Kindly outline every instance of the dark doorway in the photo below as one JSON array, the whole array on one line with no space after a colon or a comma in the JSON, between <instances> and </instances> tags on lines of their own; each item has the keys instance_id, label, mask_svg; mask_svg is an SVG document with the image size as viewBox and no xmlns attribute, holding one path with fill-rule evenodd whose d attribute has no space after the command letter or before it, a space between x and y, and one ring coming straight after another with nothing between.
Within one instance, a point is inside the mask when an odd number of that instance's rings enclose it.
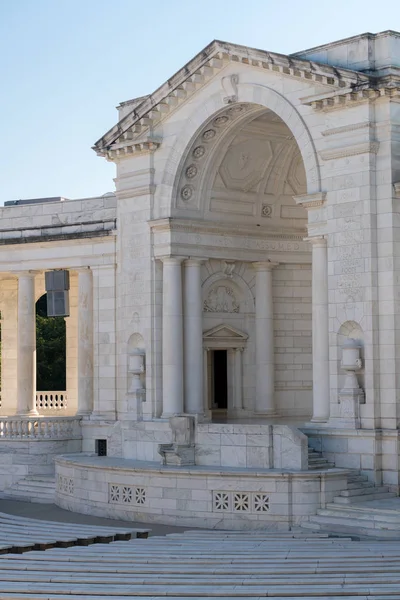
<instances>
[{"instance_id":1,"label":"dark doorway","mask_svg":"<svg viewBox=\"0 0 400 600\"><path fill-rule=\"evenodd\" d=\"M215 350L213 353L213 382L214 390L213 388L214 407L218 410L226 410L228 406L228 393L227 370L227 350Z\"/></svg>"}]
</instances>

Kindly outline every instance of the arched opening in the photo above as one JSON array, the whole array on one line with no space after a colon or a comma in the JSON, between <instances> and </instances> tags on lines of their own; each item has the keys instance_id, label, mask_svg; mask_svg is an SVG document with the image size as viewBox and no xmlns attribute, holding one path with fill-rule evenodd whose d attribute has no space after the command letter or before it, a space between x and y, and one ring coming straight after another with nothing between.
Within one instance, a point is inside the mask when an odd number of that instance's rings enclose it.
<instances>
[{"instance_id":1,"label":"arched opening","mask_svg":"<svg viewBox=\"0 0 400 600\"><path fill-rule=\"evenodd\" d=\"M307 233L307 213L293 198L307 193L309 185L304 160L294 134L278 114L257 104L239 103L227 106L202 125L185 151L176 183L176 201L173 216L202 220L204 234L196 237L201 255L209 259L203 263L203 332L222 325L240 330L248 339L245 349L238 353L229 340L208 354L205 366L205 405L224 408L228 397L226 415L228 419L252 418L261 413L264 397L274 397L265 403L265 414L306 421L312 414L312 361L311 250L303 240ZM259 262L274 265L266 270L254 268ZM247 301L245 289L252 291L253 303ZM206 282L212 273L214 278L211 291ZM268 300L261 299L268 287ZM239 287L234 284L235 276L241 283ZM221 395L221 403L216 398L216 393ZM264 315L256 305L264 307Z\"/></svg>"},{"instance_id":2,"label":"arched opening","mask_svg":"<svg viewBox=\"0 0 400 600\"><path fill-rule=\"evenodd\" d=\"M36 369L37 409L41 412L47 412L66 408L66 325L64 317L47 317L47 294L43 294L36 303Z\"/></svg>"}]
</instances>

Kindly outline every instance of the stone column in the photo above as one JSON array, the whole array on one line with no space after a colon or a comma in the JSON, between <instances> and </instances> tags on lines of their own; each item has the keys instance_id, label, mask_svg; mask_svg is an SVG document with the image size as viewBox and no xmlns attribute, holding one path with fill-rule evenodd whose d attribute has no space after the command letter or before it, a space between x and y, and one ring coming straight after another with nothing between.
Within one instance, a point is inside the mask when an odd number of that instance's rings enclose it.
<instances>
[{"instance_id":1,"label":"stone column","mask_svg":"<svg viewBox=\"0 0 400 600\"><path fill-rule=\"evenodd\" d=\"M202 316L203 312L202 301L201 276L201 260L195 259L185 260L184 267L184 368L184 384L185 412L195 414L204 414L203 381L203 345Z\"/></svg>"},{"instance_id":2,"label":"stone column","mask_svg":"<svg viewBox=\"0 0 400 600\"><path fill-rule=\"evenodd\" d=\"M162 372L163 394L163 417L182 414L184 409L183 394L183 323L182 300L182 258L170 257L163 259L163 312L162 335Z\"/></svg>"},{"instance_id":3,"label":"stone column","mask_svg":"<svg viewBox=\"0 0 400 600\"><path fill-rule=\"evenodd\" d=\"M32 272L25 272L18 275L18 316L17 349L17 413L21 415L37 415L36 404L36 322L35 299L35 274Z\"/></svg>"},{"instance_id":4,"label":"stone column","mask_svg":"<svg viewBox=\"0 0 400 600\"><path fill-rule=\"evenodd\" d=\"M94 375L93 368L93 281L91 269L87 268L78 271L78 406L77 415L90 415L93 409L93 379Z\"/></svg>"},{"instance_id":5,"label":"stone column","mask_svg":"<svg viewBox=\"0 0 400 600\"><path fill-rule=\"evenodd\" d=\"M327 257L327 240L322 236L307 239L312 243L312 349L313 371L313 411L312 422L327 422L330 416L329 401L329 331L328 308L328 280Z\"/></svg>"},{"instance_id":6,"label":"stone column","mask_svg":"<svg viewBox=\"0 0 400 600\"><path fill-rule=\"evenodd\" d=\"M270 415L275 414L275 407L274 394L275 390L274 379L274 327L272 279L272 270L277 264L267 261L261 262L253 263L256 273L256 320L255 324L256 332L256 395L255 412Z\"/></svg>"},{"instance_id":7,"label":"stone column","mask_svg":"<svg viewBox=\"0 0 400 600\"><path fill-rule=\"evenodd\" d=\"M235 409L240 410L243 408L243 393L242 386L243 388L242 379L242 356L243 348L235 348L235 387L234 398L235 396L234 407Z\"/></svg>"}]
</instances>

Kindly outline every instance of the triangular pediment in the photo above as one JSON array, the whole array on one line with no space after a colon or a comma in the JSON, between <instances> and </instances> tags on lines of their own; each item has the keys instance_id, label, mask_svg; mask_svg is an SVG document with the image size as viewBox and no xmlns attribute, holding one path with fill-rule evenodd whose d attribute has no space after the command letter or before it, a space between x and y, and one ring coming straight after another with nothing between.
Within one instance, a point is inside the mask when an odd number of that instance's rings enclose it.
<instances>
[{"instance_id":1,"label":"triangular pediment","mask_svg":"<svg viewBox=\"0 0 400 600\"><path fill-rule=\"evenodd\" d=\"M244 64L251 68L257 68L277 72L286 77L298 79L319 86L319 90L334 91L345 85L349 87L354 84L364 81L368 82L368 77L361 73L331 66L300 58L275 53L215 40L206 47L165 83L150 95L122 103L125 107L127 112L120 121L95 143L93 148L99 155L113 158L138 151L154 150L157 146L158 141L147 139L151 128L161 121L180 105L190 101L192 95L215 77L221 77L220 73L232 62ZM234 96L228 88L226 102L235 102Z\"/></svg>"},{"instance_id":2,"label":"triangular pediment","mask_svg":"<svg viewBox=\"0 0 400 600\"><path fill-rule=\"evenodd\" d=\"M215 327L203 333L203 340L219 339L240 340L246 341L248 339L248 335L233 327L229 325L223 324Z\"/></svg>"}]
</instances>

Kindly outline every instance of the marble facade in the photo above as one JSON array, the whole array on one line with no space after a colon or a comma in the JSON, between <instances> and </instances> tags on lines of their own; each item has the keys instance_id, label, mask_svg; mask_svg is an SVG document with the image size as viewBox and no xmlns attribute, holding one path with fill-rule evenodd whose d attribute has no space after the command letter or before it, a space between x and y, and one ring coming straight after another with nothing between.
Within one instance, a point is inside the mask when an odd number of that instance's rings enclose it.
<instances>
[{"instance_id":1,"label":"marble facade","mask_svg":"<svg viewBox=\"0 0 400 600\"><path fill-rule=\"evenodd\" d=\"M149 462L156 469L159 445L171 444L170 417L193 415L194 467L221 468L254 469L308 469L302 433L340 469L359 469L377 484L384 483L399 492L399 358L400 314L398 307L400 273L398 220L400 191L400 33L365 34L287 56L217 41L213 42L152 94L120 104L118 122L93 146L97 154L116 164L115 194L100 198L7 206L1 209L0 251L2 335L3 352L2 415L35 415L33 306L46 270L64 268L71 272L71 316L67 318L68 352L67 393L72 395L71 413L81 417L82 452L94 453L97 439L107 439L107 455L121 460ZM358 387L349 391L341 351L351 339L359 349L360 365L354 373ZM59 463L60 473L69 477L78 467L68 467L65 458ZM82 473L76 489L84 489L85 468L77 457ZM93 493L80 496L88 513ZM104 478L104 502L114 479Z\"/></svg>"}]
</instances>

